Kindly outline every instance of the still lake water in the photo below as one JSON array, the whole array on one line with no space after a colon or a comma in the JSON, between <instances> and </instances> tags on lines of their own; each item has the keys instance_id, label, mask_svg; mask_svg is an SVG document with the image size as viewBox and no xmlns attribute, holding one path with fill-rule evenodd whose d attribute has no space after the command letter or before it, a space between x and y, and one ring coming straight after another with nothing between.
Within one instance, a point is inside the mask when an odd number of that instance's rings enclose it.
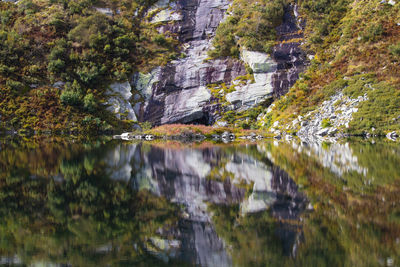
<instances>
[{"instance_id":1,"label":"still lake water","mask_svg":"<svg viewBox=\"0 0 400 267\"><path fill-rule=\"evenodd\" d=\"M400 144L395 142L354 140L337 143L314 143L266 141L246 144L216 144L205 142L198 144L184 144L173 142L136 143L104 139L91 142L81 142L62 139L41 139L29 140L2 138L0 144L0 265L79 266L350 266L400 266Z\"/></svg>"}]
</instances>

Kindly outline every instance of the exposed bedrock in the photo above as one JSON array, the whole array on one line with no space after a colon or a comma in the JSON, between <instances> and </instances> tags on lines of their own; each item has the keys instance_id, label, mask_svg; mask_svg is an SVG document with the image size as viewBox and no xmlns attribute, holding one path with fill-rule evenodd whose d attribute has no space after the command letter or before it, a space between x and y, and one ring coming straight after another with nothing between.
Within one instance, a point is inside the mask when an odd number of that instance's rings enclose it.
<instances>
[{"instance_id":1,"label":"exposed bedrock","mask_svg":"<svg viewBox=\"0 0 400 267\"><path fill-rule=\"evenodd\" d=\"M132 97L132 90L131 86L128 81L124 83L115 83L110 85L107 94L109 97L107 103L109 106L107 109L115 114L118 119L126 119L128 120L137 121L137 117L130 101Z\"/></svg>"},{"instance_id":2,"label":"exposed bedrock","mask_svg":"<svg viewBox=\"0 0 400 267\"><path fill-rule=\"evenodd\" d=\"M149 121L154 125L177 123L188 123L213 124L216 118L215 114L221 110L221 105L212 95L206 85L225 82L228 87L234 79L246 74L245 63L253 69L255 82L236 86L236 90L226 96L226 100L231 103L230 109L245 110L250 108L270 97L283 95L297 79L300 72L304 70L305 56L301 49L297 37L301 37L294 12L292 7L288 7L283 25L278 28L278 33L281 39L287 41L275 47L272 55L251 51L243 50L241 54L241 60L230 58L209 60L207 53L211 48L211 42L218 26L225 17L225 13L229 6L229 0L179 0L171 4L164 0L158 2L155 10L162 10L151 19L157 23L164 22L159 28L160 32L172 32L177 34L182 45L185 57L171 62L166 66L157 68L148 74L136 73L131 82L132 86L137 92L134 109L139 121Z\"/></svg>"},{"instance_id":3,"label":"exposed bedrock","mask_svg":"<svg viewBox=\"0 0 400 267\"><path fill-rule=\"evenodd\" d=\"M298 18L297 5L289 5L285 10L285 14L283 22L277 29L277 31L279 38L279 44L274 47L272 56L277 65L277 69L272 78L272 84L274 95L274 97L279 97L287 93L290 87L296 82L299 77L299 74L303 72L308 64L307 55L301 48L301 43L304 37L302 31L306 24Z\"/></svg>"},{"instance_id":4,"label":"exposed bedrock","mask_svg":"<svg viewBox=\"0 0 400 267\"><path fill-rule=\"evenodd\" d=\"M203 124L212 124L212 117L207 113L210 108L211 93L207 88L208 84L224 81L228 83L236 77L245 74L245 68L241 61L233 59L227 59L207 61L207 52L210 48L211 40L215 33L217 27L224 17L229 4L229 0L180 0L173 5L171 14L181 14L174 24L169 24L161 27L159 31L177 31L180 40L183 44L185 57L171 62L166 66L155 70L150 74L135 74L132 83L145 99L138 112L139 120L152 122L154 124L164 124L178 122L182 123L199 122Z\"/></svg>"}]
</instances>

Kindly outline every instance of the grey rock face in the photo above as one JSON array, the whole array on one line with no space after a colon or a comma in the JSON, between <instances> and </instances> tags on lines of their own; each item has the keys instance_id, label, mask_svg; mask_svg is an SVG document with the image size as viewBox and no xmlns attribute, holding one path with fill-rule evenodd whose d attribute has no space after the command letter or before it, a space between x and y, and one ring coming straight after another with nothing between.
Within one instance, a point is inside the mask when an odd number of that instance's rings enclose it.
<instances>
[{"instance_id":1,"label":"grey rock face","mask_svg":"<svg viewBox=\"0 0 400 267\"><path fill-rule=\"evenodd\" d=\"M211 39L214 35L217 27L222 20L229 5L229 0L220 0L216 1L208 0L181 0L176 2L175 12L179 12L181 19L177 20L174 26L168 25L162 27L161 31L171 30L178 33L180 41L184 44L186 57L172 62L165 67L156 69L149 75L137 74L133 80L134 87L142 92L145 99L140 111L139 120L149 121L157 125L178 122L182 123L199 122L205 124L210 124L212 119L208 113L211 98L211 94L206 87L208 84L222 81L228 83L234 78L245 73L244 65L239 60L229 59L207 61L207 52L210 47Z\"/></svg>"},{"instance_id":2,"label":"grey rock face","mask_svg":"<svg viewBox=\"0 0 400 267\"><path fill-rule=\"evenodd\" d=\"M245 84L244 86L236 86L235 91L226 95L226 100L231 103L235 105L236 109L241 110L245 110L250 108L258 104L267 98L272 97L273 90L272 83L272 78L277 69L277 64L269 55L265 53L243 50L242 53L242 60L247 64L248 64L253 71L254 78L254 82Z\"/></svg>"},{"instance_id":3,"label":"grey rock face","mask_svg":"<svg viewBox=\"0 0 400 267\"><path fill-rule=\"evenodd\" d=\"M307 58L300 48L300 44L296 39L303 37L297 33L302 26L298 25L294 5L287 8L283 25L276 29L281 41L288 41L275 47L271 57L267 54L244 50L242 52L242 61L231 58L209 60L207 53L211 48L211 42L219 25L223 21L230 2L229 0L180 0L169 3L165 0L160 0L153 10L162 10L152 18L155 23L166 22L158 28L160 32L172 32L177 34L182 45L185 57L171 62L166 66L157 68L148 74L135 74L132 81L133 87L138 90L143 98L143 102L135 108L139 121L150 121L154 125L176 123L189 123L212 124L217 120L216 115L222 108L218 100L213 98L206 85L223 82L228 86L235 82L235 78L246 74L244 63L248 64L253 70L255 82L242 85L235 86L235 91L226 95L226 100L232 104L229 108L237 110L245 110L255 106L267 98L284 94L297 79L300 72L304 70Z\"/></svg>"},{"instance_id":4,"label":"grey rock face","mask_svg":"<svg viewBox=\"0 0 400 267\"><path fill-rule=\"evenodd\" d=\"M108 109L115 114L117 118L122 119L124 118L130 120L137 122L137 118L131 103L130 102L132 95L132 89L129 83L125 82L126 83L115 83L110 85L109 89L107 93L109 97L107 104L109 105Z\"/></svg>"}]
</instances>

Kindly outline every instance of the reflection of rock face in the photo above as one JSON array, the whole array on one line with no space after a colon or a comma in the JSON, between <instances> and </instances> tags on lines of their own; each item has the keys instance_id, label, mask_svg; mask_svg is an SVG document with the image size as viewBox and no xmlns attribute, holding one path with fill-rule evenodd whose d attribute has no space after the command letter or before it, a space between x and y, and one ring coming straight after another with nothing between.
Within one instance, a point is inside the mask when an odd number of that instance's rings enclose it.
<instances>
[{"instance_id":1,"label":"reflection of rock face","mask_svg":"<svg viewBox=\"0 0 400 267\"><path fill-rule=\"evenodd\" d=\"M107 167L108 174L111 179L124 181L128 182L131 178L132 167L131 164L131 160L136 150L136 145L129 146L125 146L119 143L114 150L109 152L106 156L105 162L107 163L108 169Z\"/></svg>"},{"instance_id":2,"label":"reflection of rock face","mask_svg":"<svg viewBox=\"0 0 400 267\"><path fill-rule=\"evenodd\" d=\"M274 178L272 181L272 187L274 192L276 192L277 197L275 201L271 207L272 215L276 218L288 220L294 220L299 218L300 214L305 210L307 201L304 195L298 192L298 188L294 181L290 177L285 171L276 166L272 166L272 170L274 174Z\"/></svg>"},{"instance_id":3,"label":"reflection of rock face","mask_svg":"<svg viewBox=\"0 0 400 267\"><path fill-rule=\"evenodd\" d=\"M243 152L230 154L226 154L223 149L217 147L202 149L185 148L181 149L174 149L140 145L122 145L116 147L115 152L110 154L111 166L112 171L117 170L120 163L122 172L115 172L125 180L131 170L131 184L138 189L147 189L158 195L164 196L171 201L183 205L188 217L180 222L180 226L173 238L179 239L181 246L175 254L179 258L188 262L205 266L231 266L231 260L226 252L223 242L218 236L212 224L211 216L207 209L207 203L222 204L240 204L242 214L257 212L271 209L273 216L280 219L297 219L299 215L304 209L306 201L305 197L297 191L297 186L286 173L271 164L268 160L260 161ZM243 184L252 185L253 193L246 199ZM117 157L118 153L126 154ZM225 173L228 177L222 178ZM130 170L127 165L131 166Z\"/></svg>"},{"instance_id":4,"label":"reflection of rock face","mask_svg":"<svg viewBox=\"0 0 400 267\"><path fill-rule=\"evenodd\" d=\"M368 169L359 165L357 156L355 156L353 151L349 144L350 143L339 144L341 143L334 143L329 146L329 148L325 148L320 140L317 139L312 142L308 140L308 143L304 142L300 145L296 143L292 143L293 148L298 151L307 153L308 156L311 156L318 160L325 168L329 168L333 173L340 177L342 177L346 173L353 171L366 176L368 172Z\"/></svg>"},{"instance_id":5,"label":"reflection of rock face","mask_svg":"<svg viewBox=\"0 0 400 267\"><path fill-rule=\"evenodd\" d=\"M203 151L199 150L185 149L180 150L152 148L149 152L143 155L145 162L151 166L152 172L152 178L157 181L160 194L165 196L174 202L184 204L186 208L191 220L209 222L210 218L207 212L207 207L206 202L217 203L217 204L234 203L240 202L244 195L244 190L236 187L230 183L230 179L223 182L214 181L206 178L210 172L212 167L211 163L203 155L210 153L207 150Z\"/></svg>"},{"instance_id":6,"label":"reflection of rock face","mask_svg":"<svg viewBox=\"0 0 400 267\"><path fill-rule=\"evenodd\" d=\"M184 220L180 224L180 232L182 243L180 252L178 256L181 260L201 266L232 266L232 262L226 251L225 247L222 241L218 236L212 224L208 223Z\"/></svg>"}]
</instances>

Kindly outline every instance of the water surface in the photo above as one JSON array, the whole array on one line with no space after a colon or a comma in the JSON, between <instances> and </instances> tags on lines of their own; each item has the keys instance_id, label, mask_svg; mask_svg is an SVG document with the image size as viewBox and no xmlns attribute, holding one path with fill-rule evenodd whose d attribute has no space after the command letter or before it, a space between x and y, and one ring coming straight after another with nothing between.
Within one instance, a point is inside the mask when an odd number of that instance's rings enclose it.
<instances>
[{"instance_id":1,"label":"water surface","mask_svg":"<svg viewBox=\"0 0 400 267\"><path fill-rule=\"evenodd\" d=\"M399 266L400 260L400 146L394 142L353 140L336 143L306 142L276 142L271 141L243 144L215 144L206 142L198 144L164 143L136 143L103 139L92 142L85 142L54 138L29 140L2 138L0 145L0 264L14 265L123 266L380 266Z\"/></svg>"}]
</instances>

